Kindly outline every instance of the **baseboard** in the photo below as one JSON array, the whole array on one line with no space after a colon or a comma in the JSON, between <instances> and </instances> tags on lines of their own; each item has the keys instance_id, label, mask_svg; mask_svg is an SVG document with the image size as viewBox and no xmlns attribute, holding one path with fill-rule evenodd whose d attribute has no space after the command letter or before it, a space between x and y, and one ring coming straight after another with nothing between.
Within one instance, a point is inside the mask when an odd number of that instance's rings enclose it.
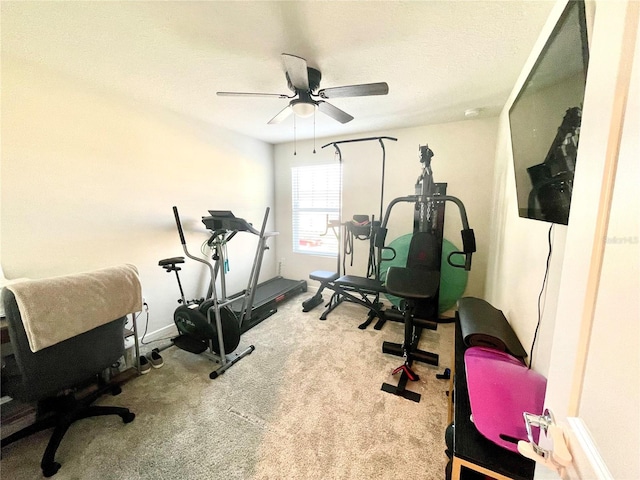
<instances>
[{"instance_id":1,"label":"baseboard","mask_svg":"<svg viewBox=\"0 0 640 480\"><path fill-rule=\"evenodd\" d=\"M151 332L147 332L144 338L140 338L140 350L142 355L155 348L161 348L165 343L170 344L170 339L178 335L178 331L174 323ZM160 342L165 339L165 342ZM143 340L145 344L142 344Z\"/></svg>"},{"instance_id":2,"label":"baseboard","mask_svg":"<svg viewBox=\"0 0 640 480\"><path fill-rule=\"evenodd\" d=\"M319 286L317 285L309 285L308 283L307 288L307 293L310 293L312 297L319 290Z\"/></svg>"}]
</instances>

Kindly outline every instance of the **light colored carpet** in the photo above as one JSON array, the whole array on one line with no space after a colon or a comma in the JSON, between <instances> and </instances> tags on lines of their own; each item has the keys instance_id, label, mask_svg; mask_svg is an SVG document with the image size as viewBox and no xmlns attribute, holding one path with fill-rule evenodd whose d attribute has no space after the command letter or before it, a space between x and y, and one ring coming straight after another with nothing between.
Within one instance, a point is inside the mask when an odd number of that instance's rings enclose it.
<instances>
[{"instance_id":1,"label":"light colored carpet","mask_svg":"<svg viewBox=\"0 0 640 480\"><path fill-rule=\"evenodd\" d=\"M280 305L277 313L242 336L241 347L254 343L256 350L214 381L207 377L215 364L203 357L172 348L162 352L166 365L127 383L118 397L104 396L99 403L126 406L137 414L134 422L124 425L118 417L89 418L75 423L64 438L55 459L63 465L55 478L59 480L184 479L377 479L443 479L446 460L444 438L447 419L448 382L434 377L452 364L453 324L440 324L437 331L424 331L420 348L440 354L440 367L413 364L421 380L409 383L408 388L423 395L420 404L380 391L383 382L398 383L390 371L402 363L401 358L381 353L382 340L401 342L403 325L389 321L381 331L357 329L367 314L362 306L343 303L324 321L318 320L322 306L303 314L300 303L308 293ZM0 477L13 480L41 478L39 463L51 431L46 431L3 448Z\"/></svg>"}]
</instances>

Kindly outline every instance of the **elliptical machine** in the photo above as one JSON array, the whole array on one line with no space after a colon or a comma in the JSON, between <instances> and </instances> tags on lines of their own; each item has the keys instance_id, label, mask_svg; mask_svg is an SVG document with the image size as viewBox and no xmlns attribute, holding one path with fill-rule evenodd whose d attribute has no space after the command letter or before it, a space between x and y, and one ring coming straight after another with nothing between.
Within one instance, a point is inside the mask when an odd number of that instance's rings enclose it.
<instances>
[{"instance_id":1,"label":"elliptical machine","mask_svg":"<svg viewBox=\"0 0 640 480\"><path fill-rule=\"evenodd\" d=\"M172 344L184 350L197 354L203 354L220 365L217 369L210 373L209 378L215 379L240 360L255 350L253 344L238 353L234 353L240 342L242 321L251 310L264 252L269 235L264 233L270 209L266 209L261 229L257 231L244 220L235 218L230 212L216 212L218 218L226 216L224 223L235 223L242 222L242 229L258 236L259 240L253 265L247 287L242 293L242 307L238 315L229 306L239 298L227 299L224 278L224 262L223 247L238 231L225 228L216 228L207 243L212 250L215 266L208 261L190 254L187 247L177 207L173 206L173 211L181 243L186 257L206 265L210 273L210 282L206 298L186 301L178 272L182 269L178 265L184 263L184 257L176 257L160 260L159 265L168 272L175 272L181 297L178 301L181 305L174 311L174 319L179 335L172 339ZM222 270L221 280L222 294L218 299L215 283L217 275ZM205 217L202 222L209 227L210 217Z\"/></svg>"}]
</instances>

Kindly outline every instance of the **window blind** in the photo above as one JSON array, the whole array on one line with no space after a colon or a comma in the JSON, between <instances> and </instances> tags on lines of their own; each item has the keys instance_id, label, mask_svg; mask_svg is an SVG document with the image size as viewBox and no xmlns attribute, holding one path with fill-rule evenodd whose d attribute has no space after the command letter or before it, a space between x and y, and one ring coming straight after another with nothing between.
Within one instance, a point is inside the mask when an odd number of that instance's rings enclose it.
<instances>
[{"instance_id":1,"label":"window blind","mask_svg":"<svg viewBox=\"0 0 640 480\"><path fill-rule=\"evenodd\" d=\"M292 167L292 212L293 252L306 254L336 256L338 251L338 243L335 232L328 225L330 221L337 221L339 217L341 183L340 164L319 165Z\"/></svg>"}]
</instances>

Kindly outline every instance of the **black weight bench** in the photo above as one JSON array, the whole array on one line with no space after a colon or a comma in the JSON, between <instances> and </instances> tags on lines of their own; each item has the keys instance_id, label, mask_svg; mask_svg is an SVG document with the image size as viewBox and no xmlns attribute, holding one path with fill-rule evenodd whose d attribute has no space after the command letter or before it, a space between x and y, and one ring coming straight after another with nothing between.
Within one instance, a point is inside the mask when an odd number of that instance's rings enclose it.
<instances>
[{"instance_id":1,"label":"black weight bench","mask_svg":"<svg viewBox=\"0 0 640 480\"><path fill-rule=\"evenodd\" d=\"M359 326L360 330L366 328L375 318L379 319L375 329L380 329L387 317L379 298L381 293L385 293L386 289L381 280L351 275L338 276L336 272L324 271L314 271L309 275L310 279L320 282L319 290L315 295L303 303L303 311L307 312L323 302L322 292L326 287L334 292L320 317L324 321L330 313L343 302L346 301L362 305L369 311L366 321Z\"/></svg>"},{"instance_id":2,"label":"black weight bench","mask_svg":"<svg viewBox=\"0 0 640 480\"><path fill-rule=\"evenodd\" d=\"M334 272L328 271L318 270L310 273L309 278L320 282L320 286L316 294L302 303L303 308L303 312L308 312L323 302L322 292L327 287L331 289L335 280L339 278L339 274ZM327 318L325 314L323 319L321 316L322 321Z\"/></svg>"}]
</instances>

